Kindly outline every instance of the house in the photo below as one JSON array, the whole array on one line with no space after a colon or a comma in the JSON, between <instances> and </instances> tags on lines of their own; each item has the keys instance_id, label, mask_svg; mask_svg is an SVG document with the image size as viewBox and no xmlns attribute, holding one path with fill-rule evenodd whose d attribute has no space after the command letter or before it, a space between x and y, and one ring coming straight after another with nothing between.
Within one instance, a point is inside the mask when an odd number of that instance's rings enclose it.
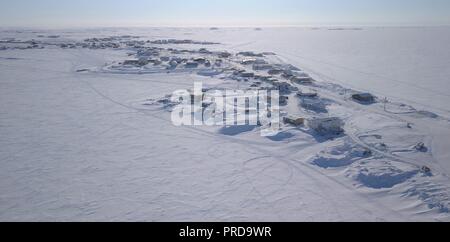
<instances>
[{"instance_id":1,"label":"house","mask_svg":"<svg viewBox=\"0 0 450 242\"><path fill-rule=\"evenodd\" d=\"M301 107L305 108L305 109L319 113L326 113L328 112L326 103L322 100L318 98L301 98L300 103Z\"/></svg>"},{"instance_id":2,"label":"house","mask_svg":"<svg viewBox=\"0 0 450 242\"><path fill-rule=\"evenodd\" d=\"M252 68L254 69L252 70L267 70L272 68L273 67L269 64L254 64Z\"/></svg>"},{"instance_id":3,"label":"house","mask_svg":"<svg viewBox=\"0 0 450 242\"><path fill-rule=\"evenodd\" d=\"M257 59L251 58L246 58L248 59L243 59L241 62L242 65L250 65L255 64L256 60Z\"/></svg>"},{"instance_id":4,"label":"house","mask_svg":"<svg viewBox=\"0 0 450 242\"><path fill-rule=\"evenodd\" d=\"M168 62L170 59L170 57L164 56L159 58L161 59L160 60L163 62Z\"/></svg>"},{"instance_id":5,"label":"house","mask_svg":"<svg viewBox=\"0 0 450 242\"><path fill-rule=\"evenodd\" d=\"M260 82L255 82L249 87L260 87L262 83Z\"/></svg>"},{"instance_id":6,"label":"house","mask_svg":"<svg viewBox=\"0 0 450 242\"><path fill-rule=\"evenodd\" d=\"M250 57L264 57L264 55L260 53L256 53L248 51L244 52L239 52L238 55L240 55Z\"/></svg>"},{"instance_id":7,"label":"house","mask_svg":"<svg viewBox=\"0 0 450 242\"><path fill-rule=\"evenodd\" d=\"M286 73L286 71L283 71L281 75L282 77L288 80L292 80L290 79L294 77L294 75L292 74Z\"/></svg>"},{"instance_id":8,"label":"house","mask_svg":"<svg viewBox=\"0 0 450 242\"><path fill-rule=\"evenodd\" d=\"M202 57L197 57L199 58L194 58L193 61L196 62L200 64L202 64L206 62L206 59Z\"/></svg>"},{"instance_id":9,"label":"house","mask_svg":"<svg viewBox=\"0 0 450 242\"><path fill-rule=\"evenodd\" d=\"M291 116L288 116L283 118L283 122L286 124L290 124L296 126L301 126L305 124L305 119L303 118Z\"/></svg>"},{"instance_id":10,"label":"house","mask_svg":"<svg viewBox=\"0 0 450 242\"><path fill-rule=\"evenodd\" d=\"M142 59L136 60L125 60L123 63L123 65L132 66L144 66L148 64L150 62L146 59L140 58Z\"/></svg>"},{"instance_id":11,"label":"house","mask_svg":"<svg viewBox=\"0 0 450 242\"><path fill-rule=\"evenodd\" d=\"M306 77L300 76L302 77L296 76L294 76L290 78L291 81L298 84L304 84L302 85L308 84L312 84L312 79L310 77Z\"/></svg>"},{"instance_id":12,"label":"house","mask_svg":"<svg viewBox=\"0 0 450 242\"><path fill-rule=\"evenodd\" d=\"M257 58L254 63L255 64L261 65L268 64L268 62L267 61L263 59Z\"/></svg>"},{"instance_id":13,"label":"house","mask_svg":"<svg viewBox=\"0 0 450 242\"><path fill-rule=\"evenodd\" d=\"M426 152L428 150L426 146L423 142L421 142L417 144L413 147L418 151L423 152Z\"/></svg>"},{"instance_id":14,"label":"house","mask_svg":"<svg viewBox=\"0 0 450 242\"><path fill-rule=\"evenodd\" d=\"M168 63L169 65L167 69L176 69L177 65L178 67L178 62L174 61L176 60L172 60Z\"/></svg>"},{"instance_id":15,"label":"house","mask_svg":"<svg viewBox=\"0 0 450 242\"><path fill-rule=\"evenodd\" d=\"M312 129L319 133L324 134L340 134L344 132L343 128L344 124L344 123L340 118L336 117L331 117L329 118L317 118L309 119L307 122L307 126Z\"/></svg>"},{"instance_id":16,"label":"house","mask_svg":"<svg viewBox=\"0 0 450 242\"><path fill-rule=\"evenodd\" d=\"M302 98L317 98L318 96L318 94L314 92L307 93L305 92L299 91L298 93L297 91L297 96L301 97Z\"/></svg>"},{"instance_id":17,"label":"house","mask_svg":"<svg viewBox=\"0 0 450 242\"><path fill-rule=\"evenodd\" d=\"M137 60L126 60L121 64L126 65L138 65L139 61Z\"/></svg>"},{"instance_id":18,"label":"house","mask_svg":"<svg viewBox=\"0 0 450 242\"><path fill-rule=\"evenodd\" d=\"M201 48L200 50L199 48L199 53L204 54L211 54L211 52L205 48Z\"/></svg>"},{"instance_id":19,"label":"house","mask_svg":"<svg viewBox=\"0 0 450 242\"><path fill-rule=\"evenodd\" d=\"M426 174L430 174L431 172L431 168L430 168L426 166L422 166L421 168L421 172Z\"/></svg>"},{"instance_id":20,"label":"house","mask_svg":"<svg viewBox=\"0 0 450 242\"><path fill-rule=\"evenodd\" d=\"M290 93L293 89L294 88L291 84L284 82L273 82L274 87L278 89L280 92L281 93Z\"/></svg>"},{"instance_id":21,"label":"house","mask_svg":"<svg viewBox=\"0 0 450 242\"><path fill-rule=\"evenodd\" d=\"M274 84L279 82L279 80L273 77L269 76L261 76L259 79L262 81L266 82L273 85Z\"/></svg>"},{"instance_id":22,"label":"house","mask_svg":"<svg viewBox=\"0 0 450 242\"><path fill-rule=\"evenodd\" d=\"M359 102L367 103L371 103L375 101L375 97L372 94L368 93L359 93L357 94L352 95L352 96L353 99Z\"/></svg>"},{"instance_id":23,"label":"house","mask_svg":"<svg viewBox=\"0 0 450 242\"><path fill-rule=\"evenodd\" d=\"M268 72L269 75L278 75L282 73L284 71L281 69L270 69Z\"/></svg>"},{"instance_id":24,"label":"house","mask_svg":"<svg viewBox=\"0 0 450 242\"><path fill-rule=\"evenodd\" d=\"M157 50L149 49L145 50L141 50L137 52L138 56L143 57L148 57L159 56L160 54Z\"/></svg>"},{"instance_id":25,"label":"house","mask_svg":"<svg viewBox=\"0 0 450 242\"><path fill-rule=\"evenodd\" d=\"M170 62L177 62L175 63L179 64L183 62L183 59L180 57L172 57Z\"/></svg>"},{"instance_id":26,"label":"house","mask_svg":"<svg viewBox=\"0 0 450 242\"><path fill-rule=\"evenodd\" d=\"M240 75L241 77L246 78L253 78L255 74L251 72L241 72Z\"/></svg>"},{"instance_id":27,"label":"house","mask_svg":"<svg viewBox=\"0 0 450 242\"><path fill-rule=\"evenodd\" d=\"M222 65L223 61L222 59L216 59L214 65L218 67L220 67Z\"/></svg>"},{"instance_id":28,"label":"house","mask_svg":"<svg viewBox=\"0 0 450 242\"><path fill-rule=\"evenodd\" d=\"M226 52L219 52L218 55L219 58L224 58L225 59L230 57L232 55L230 53Z\"/></svg>"},{"instance_id":29,"label":"house","mask_svg":"<svg viewBox=\"0 0 450 242\"><path fill-rule=\"evenodd\" d=\"M185 68L197 68L199 64L196 62L188 62L185 64Z\"/></svg>"},{"instance_id":30,"label":"house","mask_svg":"<svg viewBox=\"0 0 450 242\"><path fill-rule=\"evenodd\" d=\"M271 76L259 75L258 79L262 81L267 82L268 79L273 78Z\"/></svg>"},{"instance_id":31,"label":"house","mask_svg":"<svg viewBox=\"0 0 450 242\"><path fill-rule=\"evenodd\" d=\"M161 62L160 59L154 58L149 60L146 62L151 63L156 66L162 64L162 60Z\"/></svg>"}]
</instances>

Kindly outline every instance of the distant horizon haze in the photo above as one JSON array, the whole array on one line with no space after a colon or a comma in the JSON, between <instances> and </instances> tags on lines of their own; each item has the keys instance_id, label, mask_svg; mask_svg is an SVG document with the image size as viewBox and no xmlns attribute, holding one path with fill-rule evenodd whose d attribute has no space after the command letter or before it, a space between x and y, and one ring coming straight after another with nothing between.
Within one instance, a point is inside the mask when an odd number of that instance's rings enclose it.
<instances>
[{"instance_id":1,"label":"distant horizon haze","mask_svg":"<svg viewBox=\"0 0 450 242\"><path fill-rule=\"evenodd\" d=\"M82 0L75 1L59 0L42 0L38 1L26 0L1 0L0 5L0 27L260 27L327 26L450 26L450 1L446 0L343 0L339 1L331 0L230 0L226 1L212 0L167 0L163 1L151 0L98 0L94 1Z\"/></svg>"}]
</instances>

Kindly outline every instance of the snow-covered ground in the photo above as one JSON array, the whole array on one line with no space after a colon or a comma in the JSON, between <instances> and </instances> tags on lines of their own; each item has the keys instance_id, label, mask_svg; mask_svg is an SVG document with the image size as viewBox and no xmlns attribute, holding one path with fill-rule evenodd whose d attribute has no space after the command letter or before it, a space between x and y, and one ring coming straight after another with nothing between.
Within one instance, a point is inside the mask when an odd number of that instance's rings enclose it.
<instances>
[{"instance_id":1,"label":"snow-covered ground","mask_svg":"<svg viewBox=\"0 0 450 242\"><path fill-rule=\"evenodd\" d=\"M228 29L196 29L156 28L149 29L27 30L2 29L0 37L0 221L259 221L450 221L450 213L450 139L450 86L448 82L450 53L450 28L431 28L374 28L352 29L318 28ZM191 126L175 127L171 121L171 103L166 96L179 89L192 89L195 81L201 81L206 88L243 90L259 88L273 88L276 82L267 79L267 70L256 70L240 62L254 53L258 60L294 74L288 77L277 74L270 76L291 87L284 95L289 98L287 104L281 107L283 116L292 115L308 119L318 117L337 117L345 121L344 134L333 136L319 134L306 125L297 127L283 123L279 135L261 138L259 126L221 127ZM370 92L377 97L373 103L358 103L350 96L361 91ZM203 63L195 68L184 68L185 63L199 57L209 60L211 67ZM308 98L297 96L297 90L307 93L317 93L318 97ZM294 81L296 77L311 77L312 83ZM143 59L147 62L126 64L125 60ZM243 71L253 73L257 77L244 77ZM170 60L180 59L180 63L171 65ZM163 41L169 39L190 41Z\"/></svg>"}]
</instances>

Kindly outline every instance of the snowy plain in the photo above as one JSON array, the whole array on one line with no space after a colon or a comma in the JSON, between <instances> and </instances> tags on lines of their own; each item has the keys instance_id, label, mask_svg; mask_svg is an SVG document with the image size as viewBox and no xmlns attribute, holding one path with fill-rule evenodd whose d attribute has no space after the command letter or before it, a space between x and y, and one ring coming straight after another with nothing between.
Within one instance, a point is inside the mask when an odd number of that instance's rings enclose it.
<instances>
[{"instance_id":1,"label":"snowy plain","mask_svg":"<svg viewBox=\"0 0 450 242\"><path fill-rule=\"evenodd\" d=\"M323 28L221 28L217 29L177 28L117 28L78 30L24 30L2 29L0 37L0 69L0 221L289 221L450 221L450 203L450 109L447 105L450 101L450 28L441 27L419 28L381 28L343 29ZM252 82L237 81L225 73L211 77L197 75L196 71L165 72L155 68L121 69L114 66L136 54L136 47L122 45L118 48L62 48L61 44L84 43L86 38L106 38L119 35L118 42L133 39L125 35L136 36L136 40L186 39L219 43L212 45L184 44L168 45L148 44L157 47L197 50L202 47L212 51L227 51L233 54L243 51L270 52L276 54L266 58L279 64L290 64L301 69L315 80L315 86L293 84L299 89L317 92L327 103L326 112L345 120L345 134L331 139L323 138L307 129L284 125L280 134L274 137L261 137L256 127L243 128L227 127L176 127L172 125L167 107L146 103L152 100L159 100L176 90L192 88L194 81L201 81L209 87L248 88ZM347 94L354 91L372 92L380 100L386 98L390 101L385 105L380 101L368 106L352 101ZM300 106L293 93L283 112L305 116L317 114ZM39 48L20 48L33 39ZM426 148L419 151L413 147L422 142ZM431 172L423 172L423 166L430 168Z\"/></svg>"}]
</instances>

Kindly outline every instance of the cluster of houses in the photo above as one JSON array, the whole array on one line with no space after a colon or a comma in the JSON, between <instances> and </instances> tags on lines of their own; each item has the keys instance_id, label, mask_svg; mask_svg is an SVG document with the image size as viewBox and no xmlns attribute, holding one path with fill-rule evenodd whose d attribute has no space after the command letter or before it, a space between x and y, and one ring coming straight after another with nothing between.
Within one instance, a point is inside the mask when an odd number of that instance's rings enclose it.
<instances>
[{"instance_id":1,"label":"cluster of houses","mask_svg":"<svg viewBox=\"0 0 450 242\"><path fill-rule=\"evenodd\" d=\"M84 39L83 43L79 45L84 48L97 49L104 49L111 48L115 49L120 48L125 46L128 47L132 47L139 48L144 46L147 42L142 40L137 40L141 37L137 36L133 36L126 35L122 36L115 36L100 38L90 38Z\"/></svg>"},{"instance_id":2,"label":"cluster of houses","mask_svg":"<svg viewBox=\"0 0 450 242\"><path fill-rule=\"evenodd\" d=\"M60 35L39 35L36 37L40 38L44 38L55 39L60 38Z\"/></svg>"},{"instance_id":3,"label":"cluster of houses","mask_svg":"<svg viewBox=\"0 0 450 242\"><path fill-rule=\"evenodd\" d=\"M118 37L94 38L89 38L85 39L81 42L69 42L61 40L54 42L42 40L35 40L21 41L13 39L0 41L0 44L5 43L0 48L1 49L34 49L38 48L41 49L46 47L44 46L56 46L60 48L67 49L81 48L94 49L116 49L120 48L124 46L134 46L137 41L133 39L138 37L124 36L120 36ZM61 37L58 35L49 35L51 36L38 35L38 38L57 39Z\"/></svg>"},{"instance_id":4,"label":"cluster of houses","mask_svg":"<svg viewBox=\"0 0 450 242\"><path fill-rule=\"evenodd\" d=\"M345 124L341 118L337 117L316 117L308 119L301 117L292 116L288 116L283 119L285 124L296 126L306 126L320 134L325 135L339 135L345 132L343 128ZM326 105L326 101L321 99L317 92L306 92L298 91L296 96L300 98L300 103L302 107L308 110L314 111L316 113L327 112ZM369 93L356 93L351 96L353 100L359 103L366 104L372 103L376 101L376 97ZM427 149L423 143L418 143L415 147L418 151L422 151Z\"/></svg>"},{"instance_id":5,"label":"cluster of houses","mask_svg":"<svg viewBox=\"0 0 450 242\"><path fill-rule=\"evenodd\" d=\"M216 53L210 52L204 48L197 50L181 50L170 48L167 49L155 47L146 47L138 50L136 55L136 59L127 60L121 63L123 65L137 67L142 67L152 63L154 66L161 65L165 65L167 70L172 70L178 68L193 69L201 67L209 68L214 67L221 67L224 59L218 58L225 55L223 52ZM207 54L216 56L205 57Z\"/></svg>"},{"instance_id":6,"label":"cluster of houses","mask_svg":"<svg viewBox=\"0 0 450 242\"><path fill-rule=\"evenodd\" d=\"M345 132L343 128L345 124L344 124L343 120L337 117L315 118L307 119L300 117L288 116L283 118L284 123L289 124L295 126L307 126L315 131L320 134L325 135L339 135Z\"/></svg>"},{"instance_id":7,"label":"cluster of houses","mask_svg":"<svg viewBox=\"0 0 450 242\"><path fill-rule=\"evenodd\" d=\"M241 52L237 53L238 57L240 54L240 56L251 57L264 57L264 54L262 53L256 53L249 51L244 51L246 52Z\"/></svg>"},{"instance_id":8,"label":"cluster of houses","mask_svg":"<svg viewBox=\"0 0 450 242\"><path fill-rule=\"evenodd\" d=\"M212 76L227 72L227 77L239 81L246 81L250 83L250 88L266 88L280 91L280 98L279 102L280 106L288 105L290 98L296 97L299 101L299 105L308 112L311 112L304 117L300 116L287 116L282 119L286 125L299 126L304 126L313 130L319 134L328 135L338 135L343 133L344 121L337 117L329 117L327 108L328 102L320 97L319 93L300 91L297 85L310 86L314 83L314 79L294 66L281 64L272 64L265 60L263 53L245 52L240 52L234 55L228 52L216 52L203 48L196 50L182 50L173 48L146 47L137 49L136 59L126 60L121 64L136 67L142 67L150 64L164 66L168 69L173 69L180 68L189 70L196 69L199 75L208 76ZM374 102L376 98L368 93L357 93L352 95L352 99L358 102L365 103ZM189 41L182 41L169 40L165 41L159 41L156 43L193 43Z\"/></svg>"},{"instance_id":9,"label":"cluster of houses","mask_svg":"<svg viewBox=\"0 0 450 242\"><path fill-rule=\"evenodd\" d=\"M306 126L320 134L342 134L344 124L343 120L337 117L325 117L319 113L327 113L327 102L315 92L308 92L300 91L296 84L308 86L314 83L313 79L308 75L292 65L274 64L269 63L264 57L275 54L270 52L258 53L245 51L234 54L224 51L211 51L205 48L201 48L197 50L188 49L162 48L150 45L157 45L170 44L212 45L217 43L203 41L168 39L164 40L144 41L135 36L115 36L103 38L92 38L86 39L81 42L71 43L46 44L55 45L65 49L79 48L100 49L109 49L127 48L136 50L136 54L129 54L134 57L119 63L123 66L137 68L151 65L156 66L162 66L169 70L180 68L189 70L203 67L198 71L198 75L211 76L226 72L230 73L230 78L240 81L252 81L249 88L266 88L280 91L280 105L284 106L288 104L290 98L294 97L298 98L300 106L313 113L312 118L295 116L287 116L282 119L286 125L299 126ZM42 48L45 44L34 40L28 41L20 41L12 39L0 41L0 50L15 48L29 49L34 48ZM355 93L350 96L354 101L363 104L369 104L376 102L376 97L369 93ZM418 144L415 148L421 151L427 148L422 144Z\"/></svg>"},{"instance_id":10,"label":"cluster of houses","mask_svg":"<svg viewBox=\"0 0 450 242\"><path fill-rule=\"evenodd\" d=\"M0 50L16 49L19 50L36 49L40 49L44 48L41 43L35 40L31 40L25 41L17 40L13 38L8 39L0 40Z\"/></svg>"},{"instance_id":11,"label":"cluster of houses","mask_svg":"<svg viewBox=\"0 0 450 242\"><path fill-rule=\"evenodd\" d=\"M200 45L215 45L220 43L204 41L187 40L169 39L160 39L162 40L157 40L149 41L149 43L154 44L164 45L165 44L183 44Z\"/></svg>"},{"instance_id":12,"label":"cluster of houses","mask_svg":"<svg viewBox=\"0 0 450 242\"><path fill-rule=\"evenodd\" d=\"M204 75L211 75L214 73L221 73L216 71L212 72L207 72L204 68L216 70L218 68L223 68L223 63L228 59L233 56L231 53L224 51L220 51L212 52L205 48L201 48L197 50L189 49L164 48L152 46L140 46L138 49L135 45L136 53L133 59L131 59L118 63L124 66L135 67L143 67L151 64L155 66L163 65L169 70L173 70L178 68L193 69L203 67L201 74ZM243 76L248 78L253 77L252 73L241 72ZM175 41L175 43L192 43L187 41ZM168 42L173 43L173 40Z\"/></svg>"},{"instance_id":13,"label":"cluster of houses","mask_svg":"<svg viewBox=\"0 0 450 242\"><path fill-rule=\"evenodd\" d=\"M288 116L283 118L284 123L288 125L297 126L304 126L308 127L316 132L321 135L341 135L344 131L344 127L345 123L341 118L337 117L331 117L320 115L312 115L312 118L301 117L297 116ZM317 92L311 92L298 90L296 94L300 101L300 105L307 110L312 111L316 114L321 113L327 113L326 105L326 101L321 98Z\"/></svg>"}]
</instances>

